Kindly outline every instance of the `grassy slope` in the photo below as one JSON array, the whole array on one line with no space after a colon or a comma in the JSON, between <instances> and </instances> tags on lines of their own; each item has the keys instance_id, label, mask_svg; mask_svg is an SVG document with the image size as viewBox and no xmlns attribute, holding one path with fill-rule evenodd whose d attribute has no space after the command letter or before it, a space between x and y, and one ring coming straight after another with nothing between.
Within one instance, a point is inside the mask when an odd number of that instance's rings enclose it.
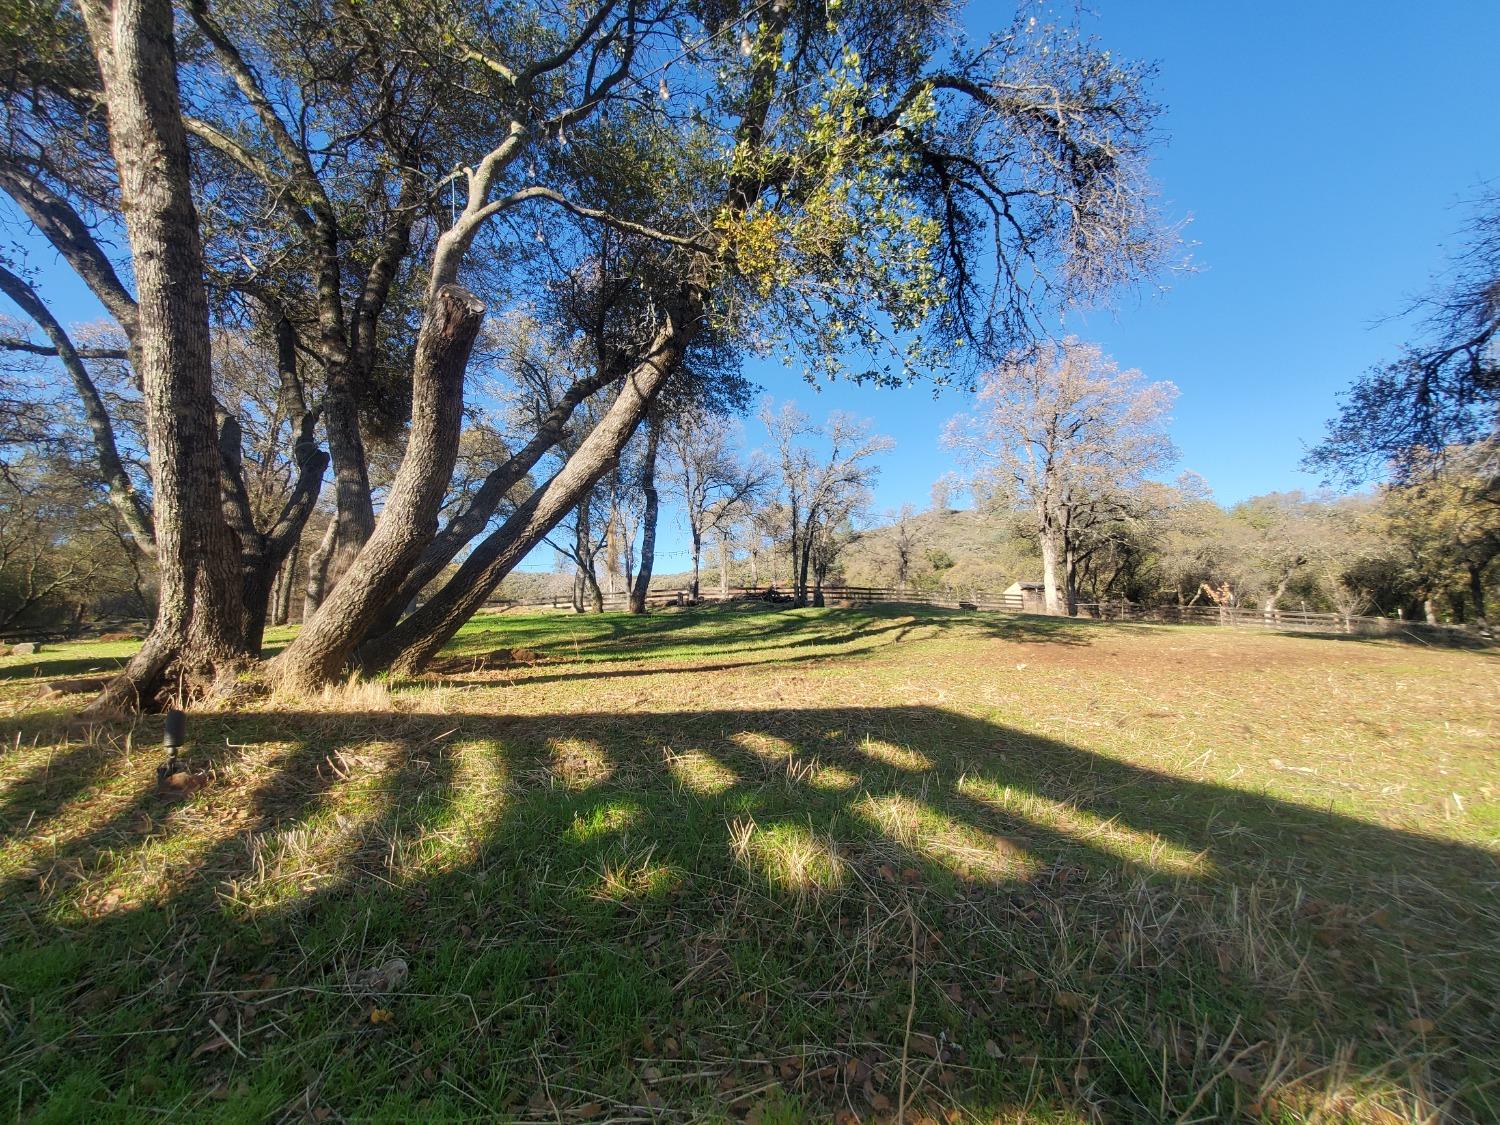
<instances>
[{"instance_id":1,"label":"grassy slope","mask_svg":"<svg viewBox=\"0 0 1500 1125\"><path fill-rule=\"evenodd\" d=\"M1500 663L1494 655L1250 633L904 612L723 607L649 618L498 617L471 623L441 678L413 685L356 687L315 705L193 717L194 760L212 771L205 789L177 803L151 794L160 720L130 726L63 726L70 700L40 701L34 675L74 675L128 653L129 646L69 647L0 664L0 1105L49 1121L197 1114L231 1120L519 1116L537 1119L892 1117L903 1097L932 1117L1361 1119L1500 1118L1500 880L1497 865Z\"/></svg>"}]
</instances>

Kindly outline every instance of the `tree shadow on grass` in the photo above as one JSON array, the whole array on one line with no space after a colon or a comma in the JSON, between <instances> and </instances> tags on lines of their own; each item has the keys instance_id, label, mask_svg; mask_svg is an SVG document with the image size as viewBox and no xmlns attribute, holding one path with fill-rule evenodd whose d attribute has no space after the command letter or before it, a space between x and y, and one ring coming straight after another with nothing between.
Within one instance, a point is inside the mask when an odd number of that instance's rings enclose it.
<instances>
[{"instance_id":1,"label":"tree shadow on grass","mask_svg":"<svg viewBox=\"0 0 1500 1125\"><path fill-rule=\"evenodd\" d=\"M129 656L112 656L72 657L60 652L44 652L33 658L19 659L13 658L0 667L0 681L34 679L47 679L109 673L120 668L128 661Z\"/></svg>"},{"instance_id":2,"label":"tree shadow on grass","mask_svg":"<svg viewBox=\"0 0 1500 1125\"><path fill-rule=\"evenodd\" d=\"M194 729L217 780L185 806L166 807L148 794L122 801L110 816L59 834L48 858L94 876L74 882L12 872L0 887L8 1033L0 1079L9 1103L58 1116L101 1101L117 1111L214 1112L218 1090L251 1117L324 1109L345 1116L733 1114L779 1106L792 1114L888 1114L901 1089L930 1112L1081 1114L1120 1119L1296 1112L1301 1098L1358 1112L1367 1098L1395 1106L1447 1101L1456 1115L1492 1115L1500 930L1494 853L1143 767L940 708L918 706L539 715L263 713L201 720ZM387 989L369 980L399 957L409 975ZM89 1008L100 987L132 1002ZM155 864L165 878L132 883Z\"/></svg>"},{"instance_id":3,"label":"tree shadow on grass","mask_svg":"<svg viewBox=\"0 0 1500 1125\"><path fill-rule=\"evenodd\" d=\"M657 674L655 669L616 671L620 663L678 660L693 662L680 670L726 670L797 663L870 654L920 633L977 635L1018 643L1086 645L1092 642L1079 622L1053 618L998 618L919 606L882 606L818 611L815 619L802 612L763 607L713 606L682 613L661 620L620 614L489 626L462 640L455 653L434 664L434 674L450 682L452 674L478 671L494 652L479 642L504 639L503 655L525 654L496 666L511 672L514 681L532 683L595 677ZM533 674L537 662L597 665L599 670ZM701 663L708 655L721 653L746 659L710 665ZM581 637L568 630L572 622L590 634Z\"/></svg>"}]
</instances>

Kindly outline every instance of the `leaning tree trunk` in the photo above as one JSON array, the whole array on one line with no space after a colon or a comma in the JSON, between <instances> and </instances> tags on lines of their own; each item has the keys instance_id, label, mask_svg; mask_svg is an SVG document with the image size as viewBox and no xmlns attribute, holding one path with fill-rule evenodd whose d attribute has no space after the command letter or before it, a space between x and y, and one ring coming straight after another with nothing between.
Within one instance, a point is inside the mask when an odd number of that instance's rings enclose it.
<instances>
[{"instance_id":1,"label":"leaning tree trunk","mask_svg":"<svg viewBox=\"0 0 1500 1125\"><path fill-rule=\"evenodd\" d=\"M414 360L412 420L406 451L378 523L354 566L343 575L314 616L273 665L278 683L295 692L317 691L342 676L357 645L435 534L439 509L455 463L462 416L464 372L483 317L484 305L464 288L452 283L441 286L430 297Z\"/></svg>"},{"instance_id":2,"label":"leaning tree trunk","mask_svg":"<svg viewBox=\"0 0 1500 1125\"><path fill-rule=\"evenodd\" d=\"M139 652L91 705L97 709L149 706L163 686L175 686L179 694L213 688L227 681L247 660L241 633L241 600L238 547L221 511L208 310L199 227L189 179L189 155L178 89L170 0L83 0L81 7L101 75L126 231L130 243L138 296L137 355L153 480L153 508L160 588L157 620Z\"/></svg>"},{"instance_id":3,"label":"leaning tree trunk","mask_svg":"<svg viewBox=\"0 0 1500 1125\"><path fill-rule=\"evenodd\" d=\"M564 436L568 422L579 405L618 376L619 371L606 368L573 384L559 401L543 418L531 440L506 461L490 472L477 490L438 532L370 628L369 636L378 636L394 627L407 607L489 523L504 498Z\"/></svg>"},{"instance_id":4,"label":"leaning tree trunk","mask_svg":"<svg viewBox=\"0 0 1500 1125\"><path fill-rule=\"evenodd\" d=\"M648 424L646 446L641 469L641 477L644 502L642 517L642 537L639 567L630 590L629 613L637 615L644 614L654 565L655 543L659 509L659 496L655 480L655 474L661 427L659 420L653 418Z\"/></svg>"},{"instance_id":5,"label":"leaning tree trunk","mask_svg":"<svg viewBox=\"0 0 1500 1125\"><path fill-rule=\"evenodd\" d=\"M658 331L645 358L629 373L612 405L559 472L525 501L500 528L475 547L453 578L435 595L384 636L372 639L361 651L361 666L367 673L389 668L407 675L421 669L483 604L506 574L563 519L579 498L607 473L681 358L699 327L703 301L702 291L693 287L686 292L683 309Z\"/></svg>"}]
</instances>

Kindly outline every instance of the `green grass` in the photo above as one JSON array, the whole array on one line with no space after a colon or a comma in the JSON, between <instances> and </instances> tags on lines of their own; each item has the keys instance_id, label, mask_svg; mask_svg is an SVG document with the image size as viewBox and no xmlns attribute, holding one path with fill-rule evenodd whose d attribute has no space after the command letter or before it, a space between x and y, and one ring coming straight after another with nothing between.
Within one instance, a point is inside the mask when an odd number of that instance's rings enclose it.
<instances>
[{"instance_id":1,"label":"green grass","mask_svg":"<svg viewBox=\"0 0 1500 1125\"><path fill-rule=\"evenodd\" d=\"M161 722L71 724L79 698L41 699L41 680L118 662L130 646L62 646L0 664L0 1108L36 1120L278 1119L879 1120L897 1115L944 1120L1494 1120L1500 1117L1499 662L1494 655L1376 642L901 610L791 610L735 606L650 616L479 618L462 632L438 672L417 682L355 685L312 702L267 701L254 710L191 716L192 760L209 781L186 801L153 794Z\"/></svg>"}]
</instances>

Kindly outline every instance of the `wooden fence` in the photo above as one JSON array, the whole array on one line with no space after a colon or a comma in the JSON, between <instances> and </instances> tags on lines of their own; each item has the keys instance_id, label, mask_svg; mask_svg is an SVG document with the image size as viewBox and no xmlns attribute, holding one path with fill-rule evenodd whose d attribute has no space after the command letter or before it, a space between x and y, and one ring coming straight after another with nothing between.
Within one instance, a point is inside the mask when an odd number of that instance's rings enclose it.
<instances>
[{"instance_id":1,"label":"wooden fence","mask_svg":"<svg viewBox=\"0 0 1500 1125\"><path fill-rule=\"evenodd\" d=\"M1240 606L1190 605L1149 606L1126 602L1080 604L1079 613L1104 620L1211 625L1292 631L1374 636L1400 634L1446 641L1477 637L1473 629L1463 625L1439 624L1380 616L1358 615Z\"/></svg>"},{"instance_id":2,"label":"wooden fence","mask_svg":"<svg viewBox=\"0 0 1500 1125\"><path fill-rule=\"evenodd\" d=\"M1441 642L1484 640L1463 625L1433 624L1396 618L1291 610L1271 610L1244 606L1184 605L1151 606L1123 601L1078 604L1078 616L1101 620L1239 627L1314 633L1373 636L1404 634L1413 638ZM824 602L832 605L907 604L985 612L1020 613L1026 609L1021 595L957 589L931 591L865 586L832 586L822 589ZM699 602L791 596L776 588L730 587L726 596L715 586L702 588ZM491 609L543 609L572 610L570 594L561 594L549 599L491 604ZM687 589L653 589L648 596L648 607L692 604ZM626 609L628 600L624 592L604 594L605 611Z\"/></svg>"}]
</instances>

